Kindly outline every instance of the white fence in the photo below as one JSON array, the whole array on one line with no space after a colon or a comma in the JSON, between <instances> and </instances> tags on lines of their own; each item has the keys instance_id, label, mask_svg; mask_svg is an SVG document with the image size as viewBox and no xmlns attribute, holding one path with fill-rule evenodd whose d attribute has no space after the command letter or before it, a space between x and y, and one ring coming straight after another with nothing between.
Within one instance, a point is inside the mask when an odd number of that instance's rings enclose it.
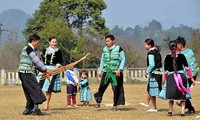
<instances>
[{"instance_id":1,"label":"white fence","mask_svg":"<svg viewBox=\"0 0 200 120\"><path fill-rule=\"evenodd\" d=\"M138 81L146 81L147 79L145 77L145 70L147 69L143 68L127 68L123 71L124 81L126 83ZM0 72L0 81L1 85L12 85L21 84L21 82L19 78L18 73L16 70L6 70L2 69ZM100 77L99 79L97 74L98 70L97 67L96 69L84 69L88 71L88 77L90 81L94 83L96 82L96 83L100 82ZM61 80L63 83L66 79L66 76L64 72L62 73L61 74ZM80 71L84 70L82 69L75 69L75 71L78 77L79 77L79 75Z\"/></svg>"}]
</instances>

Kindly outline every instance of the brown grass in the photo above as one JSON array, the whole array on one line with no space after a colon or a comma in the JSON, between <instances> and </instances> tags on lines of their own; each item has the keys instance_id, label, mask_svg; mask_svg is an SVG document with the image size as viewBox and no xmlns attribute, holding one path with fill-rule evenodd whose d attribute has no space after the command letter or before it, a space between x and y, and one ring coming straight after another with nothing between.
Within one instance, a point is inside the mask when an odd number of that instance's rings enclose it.
<instances>
[{"instance_id":1,"label":"brown grass","mask_svg":"<svg viewBox=\"0 0 200 120\"><path fill-rule=\"evenodd\" d=\"M192 115L187 115L184 117L180 117L180 107L175 105L173 114L172 118L167 116L168 108L168 101L163 100L158 98L157 101L157 106L159 111L156 113L146 113L147 108L139 105L139 102L144 102L146 98L146 84L124 84L125 91L126 105L124 106L119 106L117 111L112 111L110 106L104 106L107 104L112 104L113 98L113 94L111 88L112 87L108 87L107 91L105 92L103 100L100 108L94 108L95 101L93 99L89 107L82 107L79 101L79 92L77 96L77 100L78 106L75 108L67 108L65 99L66 95L66 89L63 84L61 93L53 93L53 95L50 104L50 111L44 111L45 116L35 116L31 115L27 116L23 116L22 113L24 109L25 103L25 98L21 86L0 86L0 120L20 120L24 119L29 120L61 120L66 119L74 120L72 119L83 120L99 120L97 119L106 120L151 120L149 119L156 120L161 120L170 119L179 120L197 119L196 117L200 115L200 107L197 105L200 105L199 101L200 99L200 84L198 84L192 89L193 99L191 100L196 109L196 114ZM98 84L91 84L90 86L92 93L96 92L98 88ZM41 108L45 105L43 104L39 106Z\"/></svg>"}]
</instances>

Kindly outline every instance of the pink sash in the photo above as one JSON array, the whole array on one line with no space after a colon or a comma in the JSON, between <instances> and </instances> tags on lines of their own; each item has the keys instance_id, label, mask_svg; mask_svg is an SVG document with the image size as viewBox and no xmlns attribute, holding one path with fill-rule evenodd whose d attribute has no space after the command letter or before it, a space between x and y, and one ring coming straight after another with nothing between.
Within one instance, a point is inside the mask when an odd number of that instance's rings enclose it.
<instances>
[{"instance_id":1,"label":"pink sash","mask_svg":"<svg viewBox=\"0 0 200 120\"><path fill-rule=\"evenodd\" d=\"M175 80L176 84L177 85L179 91L181 91L184 96L186 91L186 93L190 93L190 90L183 86L182 78L181 77L180 74L176 74L176 73L174 73L174 80ZM181 85L179 86L179 85ZM180 87L181 86L181 87Z\"/></svg>"},{"instance_id":2,"label":"pink sash","mask_svg":"<svg viewBox=\"0 0 200 120\"><path fill-rule=\"evenodd\" d=\"M186 69L186 71L189 77L192 79L193 77L192 73L190 69Z\"/></svg>"}]
</instances>

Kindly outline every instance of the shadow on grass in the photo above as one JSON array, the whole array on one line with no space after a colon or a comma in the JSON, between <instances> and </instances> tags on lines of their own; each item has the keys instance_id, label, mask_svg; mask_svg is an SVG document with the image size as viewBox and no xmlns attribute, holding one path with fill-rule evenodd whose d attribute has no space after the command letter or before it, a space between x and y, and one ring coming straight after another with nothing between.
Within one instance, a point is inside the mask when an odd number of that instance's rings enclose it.
<instances>
[{"instance_id":1,"label":"shadow on grass","mask_svg":"<svg viewBox=\"0 0 200 120\"><path fill-rule=\"evenodd\" d=\"M117 108L116 112L117 111L130 111L139 110L136 108ZM111 107L107 108L96 108L98 112L99 111L107 111L108 110L115 111L111 109L113 108Z\"/></svg>"},{"instance_id":2,"label":"shadow on grass","mask_svg":"<svg viewBox=\"0 0 200 120\"><path fill-rule=\"evenodd\" d=\"M41 112L45 115L43 116L47 116L52 115L48 112Z\"/></svg>"},{"instance_id":3,"label":"shadow on grass","mask_svg":"<svg viewBox=\"0 0 200 120\"><path fill-rule=\"evenodd\" d=\"M79 109L76 107L67 107L65 108L53 108L49 110L66 110Z\"/></svg>"},{"instance_id":4,"label":"shadow on grass","mask_svg":"<svg viewBox=\"0 0 200 120\"><path fill-rule=\"evenodd\" d=\"M117 111L128 111L139 110L137 108L118 108Z\"/></svg>"},{"instance_id":5,"label":"shadow on grass","mask_svg":"<svg viewBox=\"0 0 200 120\"><path fill-rule=\"evenodd\" d=\"M170 110L166 108L162 108L164 109L158 109L159 112L163 112L164 111L168 112Z\"/></svg>"}]
</instances>

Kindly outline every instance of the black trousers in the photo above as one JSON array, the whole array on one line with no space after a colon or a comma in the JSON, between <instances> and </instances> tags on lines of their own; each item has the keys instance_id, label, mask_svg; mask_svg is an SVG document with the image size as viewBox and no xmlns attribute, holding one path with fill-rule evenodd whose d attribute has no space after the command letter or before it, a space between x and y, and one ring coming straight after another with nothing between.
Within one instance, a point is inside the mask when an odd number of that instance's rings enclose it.
<instances>
[{"instance_id":1,"label":"black trousers","mask_svg":"<svg viewBox=\"0 0 200 120\"><path fill-rule=\"evenodd\" d=\"M41 104L46 100L45 96L40 87L34 75L35 74L27 73L20 73L19 71L19 77L22 83L22 87L24 92L24 94L26 98L26 108L30 110L32 110L35 104L36 105Z\"/></svg>"},{"instance_id":2,"label":"black trousers","mask_svg":"<svg viewBox=\"0 0 200 120\"><path fill-rule=\"evenodd\" d=\"M185 109L188 109L188 111L195 111L194 107L193 107L191 102L190 99L186 99L186 102Z\"/></svg>"},{"instance_id":3,"label":"black trousers","mask_svg":"<svg viewBox=\"0 0 200 120\"><path fill-rule=\"evenodd\" d=\"M114 102L113 106L121 105L125 105L124 89L123 86L123 75L124 74L120 73L120 77L117 77L117 86L112 86L112 90L114 95ZM97 93L94 94L94 97L97 103L101 103L103 95L108 86L111 81L110 79L107 83L106 85L104 82L104 80L107 73L105 71L102 76L102 77L99 88ZM115 74L114 72L113 74Z\"/></svg>"},{"instance_id":4,"label":"black trousers","mask_svg":"<svg viewBox=\"0 0 200 120\"><path fill-rule=\"evenodd\" d=\"M193 107L191 102L190 99L186 99L186 102L185 109L188 109L188 111L195 111L194 107ZM189 84L190 87L192 84L190 77L188 80ZM193 77L195 77L194 80L196 80L196 76Z\"/></svg>"}]
</instances>

